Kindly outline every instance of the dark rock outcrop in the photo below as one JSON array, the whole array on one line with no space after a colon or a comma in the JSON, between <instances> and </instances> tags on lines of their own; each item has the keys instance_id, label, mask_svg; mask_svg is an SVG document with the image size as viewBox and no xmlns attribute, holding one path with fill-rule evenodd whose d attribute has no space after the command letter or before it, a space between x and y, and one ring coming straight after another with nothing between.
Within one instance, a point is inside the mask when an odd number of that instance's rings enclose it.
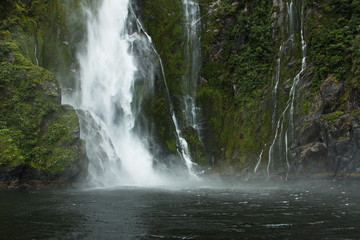
<instances>
[{"instance_id":1,"label":"dark rock outcrop","mask_svg":"<svg viewBox=\"0 0 360 240\"><path fill-rule=\"evenodd\" d=\"M302 127L297 128L297 140L293 146L290 155L293 166L293 172L302 174L309 173L325 173L333 175L356 174L360 173L360 119L359 110L351 108L345 112L341 111L336 111L341 104L341 99L345 90L344 85L333 77L330 77L321 85L319 94L311 105L309 113L301 118L297 119L297 124Z\"/></svg>"},{"instance_id":2,"label":"dark rock outcrop","mask_svg":"<svg viewBox=\"0 0 360 240\"><path fill-rule=\"evenodd\" d=\"M343 88L343 83L340 82L331 76L329 78L325 80L320 89L321 91L322 108L322 113L324 114L333 112L339 106L339 102L338 100L342 93L344 89Z\"/></svg>"}]
</instances>

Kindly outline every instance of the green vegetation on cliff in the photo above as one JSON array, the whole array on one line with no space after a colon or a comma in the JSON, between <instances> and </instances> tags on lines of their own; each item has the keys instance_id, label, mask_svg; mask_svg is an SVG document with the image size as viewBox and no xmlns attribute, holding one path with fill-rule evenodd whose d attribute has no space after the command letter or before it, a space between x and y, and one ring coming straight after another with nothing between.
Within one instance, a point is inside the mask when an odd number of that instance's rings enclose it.
<instances>
[{"instance_id":1,"label":"green vegetation on cliff","mask_svg":"<svg viewBox=\"0 0 360 240\"><path fill-rule=\"evenodd\" d=\"M215 158L216 166L221 169L230 167L241 171L253 169L260 153L264 149L263 159L268 159L269 148L276 134L276 125L288 103L289 93L296 76L300 71L302 62L301 28L307 45L307 68L301 74L299 84L295 86L294 119L295 134L294 139L286 139L293 145L288 147L298 159L293 159L288 155L289 160L299 162L300 156L295 151L302 151L310 141L330 142L332 137L321 138L334 126L323 124L319 118L322 114L327 114L323 119L344 117L359 108L359 1L332 0L328 1L264 1L258 0L254 1L238 0L211 1L201 0L203 20L202 46L203 60L201 72L201 86L198 92L198 102L205 115L207 131L207 148ZM286 119L280 131L290 124L290 120ZM327 159L338 157L331 156L333 150L329 148ZM274 90L275 80L279 81L276 92ZM316 132L316 136L302 130ZM275 156L276 160L280 162L280 156ZM293 19L288 15L291 10ZM285 146L278 146L284 150ZM292 4L293 10L289 9ZM279 66L277 60L281 61ZM276 80L277 71L279 75Z\"/></svg>"},{"instance_id":2,"label":"green vegetation on cliff","mask_svg":"<svg viewBox=\"0 0 360 240\"><path fill-rule=\"evenodd\" d=\"M243 169L247 164L246 159L255 158L255 154L259 152L269 133L269 115L266 111L266 105L263 101L265 97L265 88L271 81L271 70L274 51L273 40L271 36L271 23L272 5L267 1L259 0L257 1L222 1L211 5L206 1L201 1L204 16L203 21L204 28L202 42L202 47L204 59L201 72L202 82L198 94L198 101L208 121L207 134L213 141L207 143L216 159L222 159L229 164Z\"/></svg>"},{"instance_id":3,"label":"green vegetation on cliff","mask_svg":"<svg viewBox=\"0 0 360 240\"><path fill-rule=\"evenodd\" d=\"M159 0L155 1L149 0L138 0L139 4L141 19L147 32L151 36L155 48L158 52L162 61L165 73L165 79L161 71L159 59L155 58L158 63L158 73L155 82L155 90L154 101L151 108L150 114L156 126L157 139L170 153L177 154L175 131L171 117L170 108L170 100L173 104L174 110L178 118L182 116L178 113L179 101L181 98L181 84L180 82L185 71L184 54L184 45L182 5L181 1L173 0ZM167 88L164 83L166 79Z\"/></svg>"},{"instance_id":4,"label":"green vegetation on cliff","mask_svg":"<svg viewBox=\"0 0 360 240\"><path fill-rule=\"evenodd\" d=\"M74 110L68 106L61 106L60 89L54 74L44 68L55 69L61 60L60 53L65 30L64 19L61 1L19 1L3 1L0 6L0 105L0 165L14 166L22 163L47 172L56 173L65 169L78 160L83 150L79 141L78 119ZM36 66L37 63L43 67Z\"/></svg>"},{"instance_id":5,"label":"green vegetation on cliff","mask_svg":"<svg viewBox=\"0 0 360 240\"><path fill-rule=\"evenodd\" d=\"M36 168L56 172L62 170L71 164L76 157L76 149L72 149L71 145L74 140L72 135L74 131L78 126L78 121L75 112L70 108L61 106L60 101L59 90L55 77L49 72L42 68L35 66L21 55L20 51L14 42L1 40L0 43L0 55L2 60L0 64L1 73L0 80L1 101L0 108L0 119L1 121L0 140L2 144L1 151L2 157L0 163L11 166L20 163L24 163Z\"/></svg>"},{"instance_id":6,"label":"green vegetation on cliff","mask_svg":"<svg viewBox=\"0 0 360 240\"><path fill-rule=\"evenodd\" d=\"M360 32L359 26L360 18L360 2L355 0L348 1L336 0L330 1L323 1L319 3L312 1L307 1L306 7L307 14L305 23L306 25L306 37L308 40L311 60L315 66L314 73L313 87L319 88L322 82L331 75L341 81L347 81L350 87L355 87L359 88L359 70L360 54L359 56Z\"/></svg>"}]
</instances>

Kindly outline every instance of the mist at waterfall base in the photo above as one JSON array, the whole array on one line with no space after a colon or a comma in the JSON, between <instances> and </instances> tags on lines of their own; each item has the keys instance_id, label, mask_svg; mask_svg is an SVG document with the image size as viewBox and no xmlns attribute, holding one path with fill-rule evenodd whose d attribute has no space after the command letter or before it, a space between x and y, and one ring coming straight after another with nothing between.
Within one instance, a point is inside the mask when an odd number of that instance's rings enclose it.
<instances>
[{"instance_id":1,"label":"mist at waterfall base","mask_svg":"<svg viewBox=\"0 0 360 240\"><path fill-rule=\"evenodd\" d=\"M237 239L358 239L360 234L360 193L358 189L358 181L340 181L318 180L311 182L291 182L252 184L205 184L192 187L159 188L122 187L114 189L47 191L33 191L27 192L15 191L2 194L0 200L0 239L145 239L202 239L206 240Z\"/></svg>"}]
</instances>

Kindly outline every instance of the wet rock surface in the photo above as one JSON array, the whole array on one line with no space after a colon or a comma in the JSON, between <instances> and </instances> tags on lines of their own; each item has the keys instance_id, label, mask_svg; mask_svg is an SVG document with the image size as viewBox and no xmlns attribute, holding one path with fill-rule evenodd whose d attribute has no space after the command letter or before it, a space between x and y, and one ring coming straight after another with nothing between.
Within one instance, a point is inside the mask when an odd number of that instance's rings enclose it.
<instances>
[{"instance_id":1,"label":"wet rock surface","mask_svg":"<svg viewBox=\"0 0 360 240\"><path fill-rule=\"evenodd\" d=\"M291 153L292 171L298 173L329 173L334 175L353 174L360 174L360 117L357 109L351 109L346 112L338 111L334 111L335 106L339 105L342 88L341 83L329 81L323 84L321 88L321 97L316 98L316 101L312 103L311 111L308 115L301 119L297 119L298 124L302 127L297 128L297 140L292 147Z\"/></svg>"}]
</instances>

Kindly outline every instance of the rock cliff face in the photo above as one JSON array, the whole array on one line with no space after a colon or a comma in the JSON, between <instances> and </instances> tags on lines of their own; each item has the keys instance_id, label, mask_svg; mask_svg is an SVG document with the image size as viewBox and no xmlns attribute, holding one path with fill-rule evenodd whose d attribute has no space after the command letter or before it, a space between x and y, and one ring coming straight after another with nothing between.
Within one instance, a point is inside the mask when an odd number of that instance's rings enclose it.
<instances>
[{"instance_id":1,"label":"rock cliff face","mask_svg":"<svg viewBox=\"0 0 360 240\"><path fill-rule=\"evenodd\" d=\"M175 136L176 132L169 108L171 103L178 122L179 128L187 142L190 151L194 161L202 165L207 166L204 149L197 132L193 127L186 124L186 120L184 114L184 94L184 85L183 81L188 81L183 77L190 74L189 66L192 63L186 62L190 59L185 52L187 42L186 31L188 31L184 25L185 21L183 1L173 0L159 0L155 1L143 0L137 0L136 3L138 7L137 13L143 23L146 30L151 37L154 45L161 59L164 69L165 79L162 74L160 63L158 63L158 72L155 82L155 92L153 101L149 108L148 114L154 123L154 129L153 133L156 141L161 148L161 153L158 159L170 159L172 155L178 155L177 140ZM163 84L166 79L167 87Z\"/></svg>"},{"instance_id":2,"label":"rock cliff face","mask_svg":"<svg viewBox=\"0 0 360 240\"><path fill-rule=\"evenodd\" d=\"M299 87L299 91L296 125L296 140L292 146L290 154L296 172L314 173L319 172L325 172L333 175L359 173L359 95L359 68L358 64L359 58L358 51L359 31L358 27L359 19L358 11L360 6L357 1L350 1L346 2L338 1L315 3L304 1L304 13L305 34L309 43L309 63L308 76L304 77Z\"/></svg>"},{"instance_id":3,"label":"rock cliff face","mask_svg":"<svg viewBox=\"0 0 360 240\"><path fill-rule=\"evenodd\" d=\"M269 1L261 0L252 1L244 0L200 0L202 25L201 38L202 63L199 76L196 102L201 109L203 142L194 144L191 149L194 162L226 174L236 174L244 177L285 178L292 174L327 174L331 175L359 173L359 73L359 10L359 2L335 0L334 1L280 0ZM140 6L140 15L163 60L169 84L170 96L175 104L175 112L179 104L181 75L185 74L183 49L185 42L182 26L183 20L179 1L150 1L142 0ZM156 123L167 117L158 117L166 111L165 98L160 105L163 94L159 93L155 101L153 115ZM159 138L167 143L165 147L175 150L175 144L171 138L170 124L157 124L165 129ZM185 136L191 144L194 135Z\"/></svg>"},{"instance_id":4,"label":"rock cliff face","mask_svg":"<svg viewBox=\"0 0 360 240\"><path fill-rule=\"evenodd\" d=\"M215 168L223 172L232 171L246 177L253 175L285 178L290 174L344 174L359 173L359 69L358 65L359 23L359 1L312 1L300 0L248 1L202 1L203 27L203 53L202 76L199 80L202 85L198 93L198 101L205 113L208 130L207 145L215 160Z\"/></svg>"},{"instance_id":5,"label":"rock cliff face","mask_svg":"<svg viewBox=\"0 0 360 240\"><path fill-rule=\"evenodd\" d=\"M14 187L25 184L36 185L48 184L67 185L83 179L86 175L87 162L84 148L79 136L78 119L74 110L68 106L61 106L60 88L55 75L44 68L54 69L64 55L60 54L64 45L62 41L65 36L65 26L60 22L64 20L60 1L3 1L0 7L1 16L0 23L0 93L0 179L1 185L5 187Z\"/></svg>"},{"instance_id":6,"label":"rock cliff face","mask_svg":"<svg viewBox=\"0 0 360 240\"><path fill-rule=\"evenodd\" d=\"M347 107L340 107L342 99L348 90L345 89L345 84L332 77L328 77L322 84L319 92L313 100L308 113L296 120L298 125L296 131L298 136L291 150L290 155L296 172L311 173L322 172L334 174L346 174L359 173L359 143L359 107L349 106L349 102L346 103Z\"/></svg>"}]
</instances>

